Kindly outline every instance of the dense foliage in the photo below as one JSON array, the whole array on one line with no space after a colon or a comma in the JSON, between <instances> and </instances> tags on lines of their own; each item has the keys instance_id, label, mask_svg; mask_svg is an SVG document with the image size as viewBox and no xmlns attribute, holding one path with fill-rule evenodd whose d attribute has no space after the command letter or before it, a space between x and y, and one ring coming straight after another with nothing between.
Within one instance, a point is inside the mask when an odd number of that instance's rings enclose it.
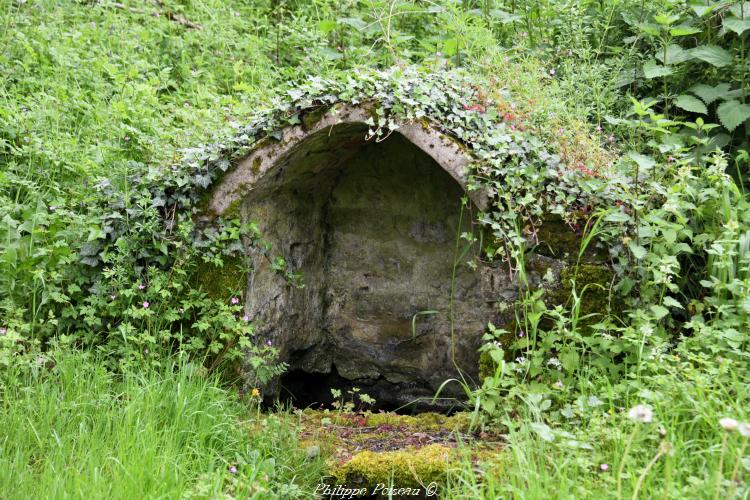
<instances>
[{"instance_id":1,"label":"dense foliage","mask_svg":"<svg viewBox=\"0 0 750 500\"><path fill-rule=\"evenodd\" d=\"M0 452L22 475L30 495L35 478L43 477L52 494L81 487L92 472L85 467L108 455L127 465L129 441L114 441L115 452L92 443L90 459L64 481L54 479L70 448L84 454L75 440L58 440L59 454L44 458L46 438L73 430L89 417L67 413L62 424L43 412L31 419L35 435L19 432L36 396L46 407L80 404L87 390L75 385L74 373L96 390L86 404L91 409L108 399L104 385L135 399L168 400L169 384L156 391L154 377L180 373L170 359L179 353L194 360L173 389L184 386L194 395L189 410L228 424L240 413L194 379L214 370L229 378L245 354L262 381L278 373L274 346L256 345L240 304L243 282L215 292L201 289L194 278L202 266L235 266L243 241L261 248L290 281L298 279L252 226L226 219L204 228L194 224L202 194L239 155L313 109L379 97L371 133L386 135L398 119L429 119L466 144L474 157L473 183L493 193L493 208L477 218L494 237L473 255L501 260L518 278L520 296L512 332L490 324L483 352L495 361L493 374L466 393L480 426L506 432L512 448L502 474L489 462L483 480L472 462L450 473L449 496L603 497L612 496L747 496L745 435L723 430L719 418L747 419L750 329L750 212L744 188L748 172L750 2L732 1L420 1L414 0L201 2L167 0L156 2L0 2L0 355L2 412L14 431ZM236 432L195 422L163 431L148 426L157 446L149 456L158 463L180 444L180 431L200 437L208 445L182 458L181 470L153 494L204 495L233 491L238 483L228 464L243 464L242 475L264 477L261 495L302 496L312 477L296 478L260 456L271 448L293 468L305 462L291 442L244 445ZM525 260L534 247L534 227L546 212L558 213L582 236L582 247L605 247L614 273L610 283L584 285L584 264L572 274L563 305L553 305L543 291L525 286ZM126 400L111 410L113 420L149 412ZM590 314L585 304L604 286L607 306ZM73 349L95 350L100 359L68 354ZM135 383L133 369L155 370ZM90 491L106 492L106 483L93 482ZM61 383L66 389L58 398L51 390ZM628 407L644 405L628 419ZM123 477L115 469L101 477ZM466 235L461 245L478 245Z\"/></svg>"}]
</instances>

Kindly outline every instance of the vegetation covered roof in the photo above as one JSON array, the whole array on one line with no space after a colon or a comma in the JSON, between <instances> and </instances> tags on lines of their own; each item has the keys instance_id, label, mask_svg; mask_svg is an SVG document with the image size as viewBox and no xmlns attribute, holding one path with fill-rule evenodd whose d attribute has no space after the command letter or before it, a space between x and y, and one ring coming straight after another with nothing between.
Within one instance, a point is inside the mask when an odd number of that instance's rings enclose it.
<instances>
[{"instance_id":1,"label":"vegetation covered roof","mask_svg":"<svg viewBox=\"0 0 750 500\"><path fill-rule=\"evenodd\" d=\"M562 153L559 142L541 137L534 124L513 113L516 105L490 96L497 93L487 81L464 72L446 71L427 73L411 68L395 68L387 71L356 71L339 78L313 78L274 99L272 108L262 112L248 124L238 125L234 135L213 144L186 150L182 164L165 171L156 186L164 187L166 197L184 201L197 199L196 193L208 188L239 159L247 155L267 139L280 139L283 128L303 123L325 111L335 113L338 105L367 103L375 110L369 121L368 137L380 139L397 130L399 122L426 122L457 141L472 159L470 189L484 188L491 194L493 216L487 218L509 235L518 215L523 225L538 222L544 213L555 213L572 223L581 216L588 217L593 207L612 206L623 197L631 178L616 175L610 156L602 155L590 161Z\"/></svg>"}]
</instances>

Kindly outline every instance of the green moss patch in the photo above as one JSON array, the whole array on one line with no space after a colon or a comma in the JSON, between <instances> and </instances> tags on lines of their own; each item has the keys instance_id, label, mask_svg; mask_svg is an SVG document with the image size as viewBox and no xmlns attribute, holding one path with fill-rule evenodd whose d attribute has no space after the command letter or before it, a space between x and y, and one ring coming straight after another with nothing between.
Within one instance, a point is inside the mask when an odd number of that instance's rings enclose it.
<instances>
[{"instance_id":1,"label":"green moss patch","mask_svg":"<svg viewBox=\"0 0 750 500\"><path fill-rule=\"evenodd\" d=\"M211 263L200 263L192 277L192 282L194 286L207 294L210 298L217 299L225 299L234 291L242 291L246 288L248 275L248 271L245 265L243 257L225 257L223 267L216 266Z\"/></svg>"},{"instance_id":2,"label":"green moss patch","mask_svg":"<svg viewBox=\"0 0 750 500\"><path fill-rule=\"evenodd\" d=\"M589 320L598 321L597 317L607 313L610 308L609 291L614 275L612 270L607 265L585 264L570 266L561 270L560 277L561 287L555 296L555 303L564 304L570 299L574 290L573 286L575 282L575 292L581 299L581 304L579 316L595 315Z\"/></svg>"},{"instance_id":3,"label":"green moss patch","mask_svg":"<svg viewBox=\"0 0 750 500\"><path fill-rule=\"evenodd\" d=\"M470 431L470 413L459 413L449 416L431 412L410 416L387 412L359 414L333 411L306 410L300 413L302 443L313 454L320 453L328 464L328 483L353 487L375 488L379 484L393 484L398 487L418 488L433 482L444 485L449 466L465 458L464 453L470 453L471 460L479 460L489 455L496 455L503 447L502 436L476 433ZM461 443L470 445L462 448Z\"/></svg>"}]
</instances>

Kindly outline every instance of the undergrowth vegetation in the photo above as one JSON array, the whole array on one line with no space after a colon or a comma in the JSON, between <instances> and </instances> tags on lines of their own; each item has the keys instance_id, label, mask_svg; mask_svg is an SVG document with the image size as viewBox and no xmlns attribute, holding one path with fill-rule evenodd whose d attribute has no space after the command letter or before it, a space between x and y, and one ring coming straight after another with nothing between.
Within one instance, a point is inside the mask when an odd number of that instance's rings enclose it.
<instances>
[{"instance_id":1,"label":"undergrowth vegetation","mask_svg":"<svg viewBox=\"0 0 750 500\"><path fill-rule=\"evenodd\" d=\"M477 218L491 236L482 246L467 234L459 241L478 259L499 261L519 283L514 325L489 325L482 351L491 368L477 386L463 380L475 428L507 435L506 451L477 464L468 458L449 467L443 496L454 498L747 498L750 459L747 455L750 324L750 210L745 193L748 171L750 1L439 1L397 0L70 2L0 0L0 423L0 497L312 497L325 468L322 459L299 448L293 416L259 413L256 391L237 397L241 364L260 386L283 371L276 347L256 340L242 306L247 267L241 250L249 244L266 254L274 269L296 287L304 283L253 226L227 217L208 227L195 223L204 191L240 154L313 108L379 93L388 103L371 125L373 135L388 134L397 119L429 119L448 124L474 154L473 185L492 193L492 207ZM541 221L551 210L569 224L582 241L561 300L529 285L526 268ZM605 282L588 279L588 257L596 247L612 271ZM198 278L211 271L235 278L208 288Z\"/></svg>"}]
</instances>

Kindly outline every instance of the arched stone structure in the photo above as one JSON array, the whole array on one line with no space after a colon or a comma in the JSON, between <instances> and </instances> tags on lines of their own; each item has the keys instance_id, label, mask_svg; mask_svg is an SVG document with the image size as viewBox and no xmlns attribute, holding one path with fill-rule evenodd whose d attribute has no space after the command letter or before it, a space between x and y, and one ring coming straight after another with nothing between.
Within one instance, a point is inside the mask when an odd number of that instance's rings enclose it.
<instances>
[{"instance_id":1,"label":"arched stone structure","mask_svg":"<svg viewBox=\"0 0 750 500\"><path fill-rule=\"evenodd\" d=\"M316 393L304 382L322 373L324 383L347 383L360 388L390 408L432 396L445 379L462 376L476 381L481 338L489 320L501 325L510 321L517 288L500 265L466 266L464 232L481 238L467 210L487 207L485 193L466 190L470 159L460 144L429 123L400 123L397 131L381 141L367 140L370 107L349 105L326 110L316 121L287 127L277 140L267 140L223 176L210 194L207 213L213 216L239 214L243 220L257 222L262 235L293 269L303 274L304 288L295 288L275 271L265 255L253 253L253 272L248 275L246 308L262 340L269 339L280 348L282 360L290 364L289 384L308 394L300 402L324 399L328 386ZM556 261L549 259L542 268L560 271ZM451 386L444 395L462 395L457 386ZM461 198L467 195L473 202L462 208Z\"/></svg>"},{"instance_id":2,"label":"arched stone structure","mask_svg":"<svg viewBox=\"0 0 750 500\"><path fill-rule=\"evenodd\" d=\"M367 142L365 136L369 127L366 123L375 114L369 106L342 105L325 110L323 116L308 125L303 123L284 129L276 141L266 143L255 149L232 170L225 175L214 189L208 207L209 211L219 216L253 190L261 189L275 179L279 180L287 166L303 158L307 161L317 161L314 155L329 150L337 150L342 155L351 154ZM440 167L452 176L461 187L465 190L468 176L467 168L471 159L463 151L458 142L439 131L433 123L400 123L398 132L437 162ZM481 210L487 208L487 196L479 190L467 193ZM328 161L320 164L314 171L316 173L331 165ZM317 136L316 142L309 141Z\"/></svg>"}]
</instances>

